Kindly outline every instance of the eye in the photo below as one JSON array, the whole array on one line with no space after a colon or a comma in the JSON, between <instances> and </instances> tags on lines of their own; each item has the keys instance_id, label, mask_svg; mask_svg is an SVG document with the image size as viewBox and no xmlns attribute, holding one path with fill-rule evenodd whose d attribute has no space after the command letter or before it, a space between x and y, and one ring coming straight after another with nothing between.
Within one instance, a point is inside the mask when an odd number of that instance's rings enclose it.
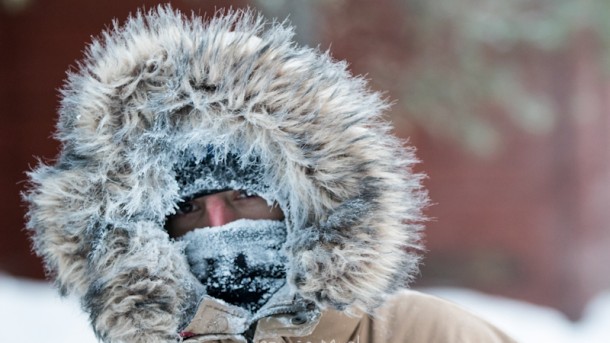
<instances>
[{"instance_id":1,"label":"eye","mask_svg":"<svg viewBox=\"0 0 610 343\"><path fill-rule=\"evenodd\" d=\"M255 197L259 197L256 194L251 192L247 190L237 190L236 199L246 199Z\"/></svg>"},{"instance_id":2,"label":"eye","mask_svg":"<svg viewBox=\"0 0 610 343\"><path fill-rule=\"evenodd\" d=\"M176 212L176 215L185 215L195 211L199 209L199 207L192 201L187 201L177 204L178 208Z\"/></svg>"}]
</instances>

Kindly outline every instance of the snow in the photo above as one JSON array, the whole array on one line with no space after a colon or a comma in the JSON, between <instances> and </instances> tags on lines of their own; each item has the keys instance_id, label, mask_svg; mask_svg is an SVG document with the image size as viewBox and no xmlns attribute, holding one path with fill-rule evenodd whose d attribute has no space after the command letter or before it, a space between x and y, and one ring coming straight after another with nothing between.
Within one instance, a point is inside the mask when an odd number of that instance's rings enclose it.
<instances>
[{"instance_id":1,"label":"snow","mask_svg":"<svg viewBox=\"0 0 610 343\"><path fill-rule=\"evenodd\" d=\"M78 302L74 299L62 299L51 285L45 282L24 280L13 278L0 274L0 342L6 343L13 342L82 343L97 342L88 322L87 316L81 311Z\"/></svg>"},{"instance_id":2,"label":"snow","mask_svg":"<svg viewBox=\"0 0 610 343\"><path fill-rule=\"evenodd\" d=\"M593 299L587 307L581 321L574 323L559 311L551 308L536 305L521 301L487 295L470 290L450 288L428 288L420 291L447 299L474 313L490 322L507 333L519 342L529 343L542 342L565 343L610 343L610 295L610 291L604 292Z\"/></svg>"},{"instance_id":3,"label":"snow","mask_svg":"<svg viewBox=\"0 0 610 343\"><path fill-rule=\"evenodd\" d=\"M421 291L450 300L491 322L515 338L518 342L529 343L549 342L558 343L610 343L610 291L598 295L589 304L581 321L573 323L556 310L519 301L487 295L469 290L450 288L428 288ZM0 273L0 342L88 343L97 342L89 326L87 316L82 313L76 300L70 298L62 299L48 283L14 278Z\"/></svg>"}]
</instances>

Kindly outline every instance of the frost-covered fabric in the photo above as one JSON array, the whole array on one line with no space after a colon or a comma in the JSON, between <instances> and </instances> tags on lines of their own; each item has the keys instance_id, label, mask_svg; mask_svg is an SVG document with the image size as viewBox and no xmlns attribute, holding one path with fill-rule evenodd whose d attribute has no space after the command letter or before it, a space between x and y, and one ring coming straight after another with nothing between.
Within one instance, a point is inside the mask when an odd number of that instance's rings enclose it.
<instances>
[{"instance_id":1,"label":"frost-covered fabric","mask_svg":"<svg viewBox=\"0 0 610 343\"><path fill-rule=\"evenodd\" d=\"M246 309L254 313L264 305L270 297L286 283L286 273L285 269L286 257L281 250L286 240L286 228L282 221L241 219L218 227L209 227L196 229L179 238L186 243L185 252L192 271L205 287L207 294Z\"/></svg>"},{"instance_id":2,"label":"frost-covered fabric","mask_svg":"<svg viewBox=\"0 0 610 343\"><path fill-rule=\"evenodd\" d=\"M203 157L190 155L187 152L178 160L174 167L179 188L179 194L183 200L188 200L216 192L227 190L246 190L251 193L259 195L265 198L270 198L269 191L269 185L265 183L261 169L256 159L252 158L248 160L240 160L239 156L231 153L225 156L214 156L211 154L207 154ZM210 146L208 150L214 150Z\"/></svg>"},{"instance_id":3,"label":"frost-covered fabric","mask_svg":"<svg viewBox=\"0 0 610 343\"><path fill-rule=\"evenodd\" d=\"M107 342L173 342L179 339L177 332L188 322L199 297L200 283L191 272L181 243L171 240L163 228L166 216L173 214L184 195L177 173L187 157L214 156L215 163L234 153L241 168L255 162L264 189L261 195L269 202L279 204L286 218L286 281L293 293L322 307L345 308L355 306L370 312L391 294L404 287L417 271L422 213L428 198L421 185L422 176L411 171L416 159L412 149L390 134L390 125L381 118L388 104L376 93L369 90L364 79L350 75L346 63L334 61L327 53L294 44L292 29L285 24L267 21L251 10L220 12L206 21L196 15L186 17L164 5L145 13L138 13L121 26L116 24L89 45L84 58L70 74L63 88L56 135L62 146L58 157L49 165L41 164L29 174L30 186L24 197L29 206L27 226L32 235L35 251L43 257L48 271L62 293L72 293L80 297L97 335Z\"/></svg>"}]
</instances>

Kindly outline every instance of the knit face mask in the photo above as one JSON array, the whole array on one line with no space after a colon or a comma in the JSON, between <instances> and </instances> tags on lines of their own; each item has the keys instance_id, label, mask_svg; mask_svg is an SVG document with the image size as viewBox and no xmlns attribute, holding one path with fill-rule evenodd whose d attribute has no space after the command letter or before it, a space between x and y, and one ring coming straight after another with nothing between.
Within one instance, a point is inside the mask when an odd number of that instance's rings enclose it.
<instances>
[{"instance_id":1,"label":"knit face mask","mask_svg":"<svg viewBox=\"0 0 610 343\"><path fill-rule=\"evenodd\" d=\"M281 249L286 239L286 229L284 221L240 219L222 226L201 228L196 229L179 238L186 243L185 252L193 273L205 287L208 295L244 308L254 313L260 309L276 291L284 285L286 277L285 268L286 258Z\"/></svg>"}]
</instances>

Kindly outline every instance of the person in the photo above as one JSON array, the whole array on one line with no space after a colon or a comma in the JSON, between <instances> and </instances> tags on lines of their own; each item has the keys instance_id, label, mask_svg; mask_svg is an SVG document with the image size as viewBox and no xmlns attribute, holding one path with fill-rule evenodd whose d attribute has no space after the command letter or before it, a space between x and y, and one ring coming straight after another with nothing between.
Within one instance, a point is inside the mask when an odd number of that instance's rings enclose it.
<instances>
[{"instance_id":1,"label":"person","mask_svg":"<svg viewBox=\"0 0 610 343\"><path fill-rule=\"evenodd\" d=\"M293 30L286 23L268 22L253 10L234 10L218 14L206 21L196 15L187 18L167 5L130 17L123 26L115 25L89 46L85 57L63 87L56 138L61 142L61 152L53 165L42 164L29 173L30 186L23 196L28 205L28 224L35 250L42 258L61 293L78 295L98 338L105 342L484 342L513 342L510 338L489 323L444 300L407 289L418 270L423 214L429 198L421 183L423 175L413 172L414 151L390 134L390 125L381 117L389 105L360 78L350 75L344 62L334 61L328 54L292 43Z\"/></svg>"}]
</instances>

